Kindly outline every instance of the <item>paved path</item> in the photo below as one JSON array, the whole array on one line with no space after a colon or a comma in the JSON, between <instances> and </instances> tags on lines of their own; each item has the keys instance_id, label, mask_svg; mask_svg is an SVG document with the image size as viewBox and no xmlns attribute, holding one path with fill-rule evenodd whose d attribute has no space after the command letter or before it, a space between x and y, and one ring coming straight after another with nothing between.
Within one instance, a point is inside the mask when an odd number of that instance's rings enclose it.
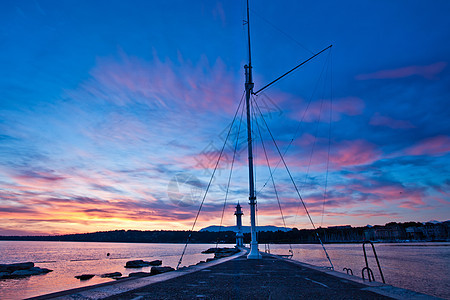
<instances>
[{"instance_id":1,"label":"paved path","mask_svg":"<svg viewBox=\"0 0 450 300\"><path fill-rule=\"evenodd\" d=\"M290 262L264 255L262 260L248 260L242 256L224 263L209 267L200 271L153 284L128 292L107 298L108 299L219 299L393 299L365 290L368 286L337 277Z\"/></svg>"}]
</instances>

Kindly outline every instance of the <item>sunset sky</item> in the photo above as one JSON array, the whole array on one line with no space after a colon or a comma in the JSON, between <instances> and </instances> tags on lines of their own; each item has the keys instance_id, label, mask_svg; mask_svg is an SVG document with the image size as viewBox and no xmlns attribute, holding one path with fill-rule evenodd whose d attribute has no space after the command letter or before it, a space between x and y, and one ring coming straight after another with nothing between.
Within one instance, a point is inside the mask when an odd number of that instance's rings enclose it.
<instances>
[{"instance_id":1,"label":"sunset sky","mask_svg":"<svg viewBox=\"0 0 450 300\"><path fill-rule=\"evenodd\" d=\"M191 228L210 176L244 91L244 66L248 60L244 1L98 1L2 0L0 9L0 235L59 234L124 229L153 230L183 230ZM253 122L258 220L259 225L283 225L261 142L266 147L274 177L287 227L312 228L267 131L262 127L265 119L282 152L316 226L384 224L388 222L449 220L450 209L450 1L319 1L270 1L256 0L251 3L252 58L256 90L309 57L333 43L331 48L255 98L264 116L256 115ZM247 158L243 123L238 136L240 111L195 229L220 224L235 139L239 139L223 225L234 225L234 207L238 201L243 205L244 225L249 225Z\"/></svg>"}]
</instances>

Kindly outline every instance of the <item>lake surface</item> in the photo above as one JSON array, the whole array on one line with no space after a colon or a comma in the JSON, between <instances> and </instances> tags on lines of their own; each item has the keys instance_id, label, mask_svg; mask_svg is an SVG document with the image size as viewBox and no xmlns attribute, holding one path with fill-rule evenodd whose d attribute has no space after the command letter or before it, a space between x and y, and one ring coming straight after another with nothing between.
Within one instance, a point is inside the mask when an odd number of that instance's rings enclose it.
<instances>
[{"instance_id":1,"label":"lake surface","mask_svg":"<svg viewBox=\"0 0 450 300\"><path fill-rule=\"evenodd\" d=\"M86 281L77 280L74 276L84 274L94 274L99 275L112 272L121 272L124 277L133 272L150 272L150 267L135 269L128 269L124 268L127 261L136 259L151 260L161 259L164 266L176 267L185 244L153 244L119 243L73 242L11 241L0 241L0 263L11 263L32 261L37 266L54 270L47 274L18 279L6 279L0 280L0 299L22 299L58 291L112 281L112 279L96 276ZM213 256L213 254L201 254L201 252L216 245L210 244L193 244L188 246L181 266L186 266L194 264Z\"/></svg>"},{"instance_id":2,"label":"lake surface","mask_svg":"<svg viewBox=\"0 0 450 300\"><path fill-rule=\"evenodd\" d=\"M99 275L110 272L120 272L125 276L132 272L140 271L149 272L150 267L139 269L125 269L124 264L129 260L139 259L148 260L161 259L164 266L176 266L183 248L184 244L141 244L119 243L56 242L20 241L0 241L0 263L9 263L33 261L36 266L54 269L51 273L20 279L0 280L0 299L21 299L53 292L111 281L111 279L96 276L89 281L80 281L73 276L89 273ZM450 243L397 243L393 244L376 244L376 249L384 275L386 283L447 299L450 299L450 276L448 276L448 267L450 263ZM361 244L334 244L326 246L336 271L342 271L343 267L351 268L356 276L361 277L361 270L365 266L362 248ZM318 266L330 266L320 245L293 245L294 259ZM209 244L193 244L188 246L182 265L191 265L214 255L199 253L215 245ZM289 245L270 245L271 254L288 254ZM373 271L377 281L381 281L377 267L369 248L369 265ZM260 245L260 250L264 251L264 245ZM232 245L220 245L231 247Z\"/></svg>"}]
</instances>

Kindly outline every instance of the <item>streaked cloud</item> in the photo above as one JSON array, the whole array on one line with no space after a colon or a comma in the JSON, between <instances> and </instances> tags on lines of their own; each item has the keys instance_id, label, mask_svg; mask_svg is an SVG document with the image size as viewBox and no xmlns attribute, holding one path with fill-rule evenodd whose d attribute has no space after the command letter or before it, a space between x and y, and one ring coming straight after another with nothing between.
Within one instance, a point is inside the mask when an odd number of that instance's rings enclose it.
<instances>
[{"instance_id":1,"label":"streaked cloud","mask_svg":"<svg viewBox=\"0 0 450 300\"><path fill-rule=\"evenodd\" d=\"M438 62L430 65L420 66L415 65L396 69L388 70L383 70L372 73L367 74L363 74L356 76L357 80L382 79L394 79L403 78L415 75L420 76L426 79L436 79L438 74L439 74L444 70L447 65L447 62Z\"/></svg>"}]
</instances>

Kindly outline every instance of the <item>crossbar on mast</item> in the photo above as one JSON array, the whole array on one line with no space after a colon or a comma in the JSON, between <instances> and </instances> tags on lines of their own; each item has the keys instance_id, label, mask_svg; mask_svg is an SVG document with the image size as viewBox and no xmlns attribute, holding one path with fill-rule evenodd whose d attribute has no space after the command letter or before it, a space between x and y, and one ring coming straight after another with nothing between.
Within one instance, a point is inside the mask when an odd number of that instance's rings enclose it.
<instances>
[{"instance_id":1,"label":"crossbar on mast","mask_svg":"<svg viewBox=\"0 0 450 300\"><path fill-rule=\"evenodd\" d=\"M252 94L256 95L260 93L262 91L278 81L284 77L298 68L311 60L333 46L334 45L330 45L314 55L309 58L290 70L268 84L261 88Z\"/></svg>"}]
</instances>

